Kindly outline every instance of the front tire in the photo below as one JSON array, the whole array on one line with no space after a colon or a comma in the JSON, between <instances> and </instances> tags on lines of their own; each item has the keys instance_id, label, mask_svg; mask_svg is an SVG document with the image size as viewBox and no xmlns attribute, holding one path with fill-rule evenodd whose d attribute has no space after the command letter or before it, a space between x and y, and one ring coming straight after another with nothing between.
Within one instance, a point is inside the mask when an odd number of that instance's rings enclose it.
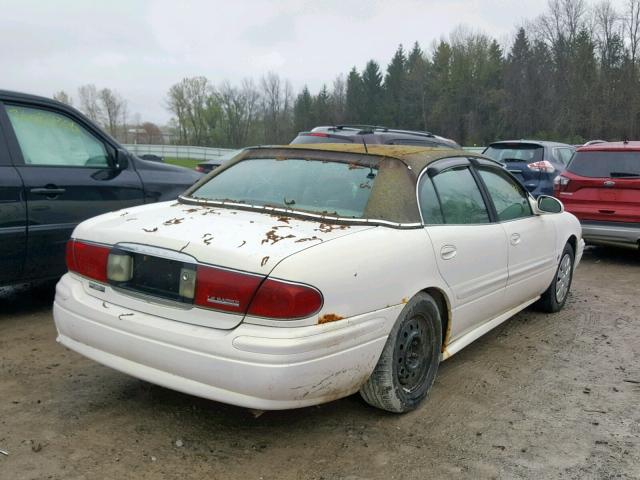
<instances>
[{"instance_id":1,"label":"front tire","mask_svg":"<svg viewBox=\"0 0 640 480\"><path fill-rule=\"evenodd\" d=\"M427 395L434 381L440 360L440 354L442 342L442 324L439 309L434 299L428 294L421 292L411 299L404 308L390 333L380 358L371 376L361 389L360 394L367 403L375 407L395 413L402 413L415 409Z\"/></svg>"},{"instance_id":2,"label":"front tire","mask_svg":"<svg viewBox=\"0 0 640 480\"><path fill-rule=\"evenodd\" d=\"M575 255L572 245L567 242L561 256L560 261L553 280L551 284L541 297L535 304L536 308L547 313L555 313L562 309L566 302L570 289L572 281Z\"/></svg>"}]
</instances>

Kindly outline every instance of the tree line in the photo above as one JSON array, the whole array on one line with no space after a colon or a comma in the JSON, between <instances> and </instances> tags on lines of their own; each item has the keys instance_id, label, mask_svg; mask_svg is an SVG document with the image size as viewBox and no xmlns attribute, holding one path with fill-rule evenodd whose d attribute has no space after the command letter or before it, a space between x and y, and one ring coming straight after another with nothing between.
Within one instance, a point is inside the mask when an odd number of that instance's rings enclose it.
<instances>
[{"instance_id":1,"label":"tree line","mask_svg":"<svg viewBox=\"0 0 640 480\"><path fill-rule=\"evenodd\" d=\"M429 131L451 138L464 145L484 145L498 139L527 137L577 143L592 139L640 139L640 0L625 0L624 7L617 11L609 0L589 3L585 0L549 0L545 13L517 28L513 40L506 46L484 33L461 27L425 50L417 41L407 50L401 44L384 67L371 58L362 68L340 73L314 93L306 86L296 93L289 81L272 71L256 81L247 79L238 84L226 82L216 85L203 76L186 78L171 87L163 104L173 116L164 133L156 124L128 118L127 102L114 90L87 85L78 88L79 108L119 140L134 143L165 143L169 130L171 143L238 148L253 144L287 144L297 133L318 125L363 124ZM62 91L53 96L67 103L74 103L69 95Z\"/></svg>"},{"instance_id":2,"label":"tree line","mask_svg":"<svg viewBox=\"0 0 640 480\"><path fill-rule=\"evenodd\" d=\"M353 67L313 94L306 86L295 94L290 83L271 72L257 82L246 80L237 86L226 82L216 87L205 77L186 78L169 89L166 105L173 115L172 125L179 143L236 147L252 144L287 143L300 131L319 125L365 124L432 131L467 145L483 145L496 139L532 137L577 143L596 138L611 139L640 138L640 79L638 68L640 37L640 0L627 0L624 10L617 11L608 0L591 5L584 0L550 0L545 14L520 26L511 44L504 47L495 39L483 33L460 27L425 51L417 41L409 50L400 45L385 68L370 59L361 70Z\"/></svg>"}]
</instances>

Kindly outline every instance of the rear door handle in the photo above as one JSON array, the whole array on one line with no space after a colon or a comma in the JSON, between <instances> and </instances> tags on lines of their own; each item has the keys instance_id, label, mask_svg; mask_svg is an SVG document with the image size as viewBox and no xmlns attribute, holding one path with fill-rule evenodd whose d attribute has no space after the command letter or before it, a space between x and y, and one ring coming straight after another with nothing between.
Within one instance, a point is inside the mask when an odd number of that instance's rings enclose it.
<instances>
[{"instance_id":1,"label":"rear door handle","mask_svg":"<svg viewBox=\"0 0 640 480\"><path fill-rule=\"evenodd\" d=\"M440 254L441 252L441 257L445 260L449 260L453 258L457 255L457 250L455 246L451 245L444 245L441 249Z\"/></svg>"},{"instance_id":2,"label":"rear door handle","mask_svg":"<svg viewBox=\"0 0 640 480\"><path fill-rule=\"evenodd\" d=\"M516 245L517 245L521 242L521 238L520 234L516 233L515 233L511 235L511 244L515 246Z\"/></svg>"},{"instance_id":3,"label":"rear door handle","mask_svg":"<svg viewBox=\"0 0 640 480\"><path fill-rule=\"evenodd\" d=\"M56 196L62 194L66 192L65 188L50 187L47 187L43 188L33 188L29 190L33 194L49 196Z\"/></svg>"}]
</instances>

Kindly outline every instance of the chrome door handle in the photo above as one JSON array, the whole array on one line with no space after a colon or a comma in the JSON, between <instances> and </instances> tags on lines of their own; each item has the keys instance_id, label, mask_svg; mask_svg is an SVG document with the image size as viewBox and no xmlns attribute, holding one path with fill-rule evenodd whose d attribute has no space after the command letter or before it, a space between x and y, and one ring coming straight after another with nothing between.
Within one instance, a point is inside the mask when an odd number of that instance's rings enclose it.
<instances>
[{"instance_id":1,"label":"chrome door handle","mask_svg":"<svg viewBox=\"0 0 640 480\"><path fill-rule=\"evenodd\" d=\"M516 233L515 233L511 235L511 244L515 246L516 245L517 245L521 242L521 238L520 234Z\"/></svg>"},{"instance_id":2,"label":"chrome door handle","mask_svg":"<svg viewBox=\"0 0 640 480\"><path fill-rule=\"evenodd\" d=\"M445 260L449 260L453 258L457 255L457 250L455 246L451 245L444 245L441 249L440 253L442 258Z\"/></svg>"}]
</instances>

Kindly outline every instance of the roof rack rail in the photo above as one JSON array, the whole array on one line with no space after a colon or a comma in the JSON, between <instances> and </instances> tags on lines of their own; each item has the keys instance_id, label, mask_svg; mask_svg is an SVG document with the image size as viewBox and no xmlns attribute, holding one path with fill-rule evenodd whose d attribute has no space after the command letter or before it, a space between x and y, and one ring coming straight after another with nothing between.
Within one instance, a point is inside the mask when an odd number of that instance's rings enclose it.
<instances>
[{"instance_id":1,"label":"roof rack rail","mask_svg":"<svg viewBox=\"0 0 640 480\"><path fill-rule=\"evenodd\" d=\"M360 129L359 134L369 133L373 133L377 130L385 132L406 134L419 136L430 137L436 136L432 133L427 131L423 132L399 129L392 129L388 127L379 125L355 124L340 124L330 128L337 130L342 130L346 128Z\"/></svg>"}]
</instances>

